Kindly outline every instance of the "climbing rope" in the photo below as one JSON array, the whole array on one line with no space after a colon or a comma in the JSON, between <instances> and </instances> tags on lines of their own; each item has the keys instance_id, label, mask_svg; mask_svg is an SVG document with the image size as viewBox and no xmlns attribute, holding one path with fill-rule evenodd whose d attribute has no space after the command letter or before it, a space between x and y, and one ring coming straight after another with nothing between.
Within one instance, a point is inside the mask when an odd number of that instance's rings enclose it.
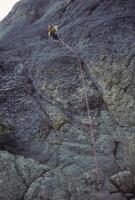
<instances>
[{"instance_id":1,"label":"climbing rope","mask_svg":"<svg viewBox=\"0 0 135 200\"><path fill-rule=\"evenodd\" d=\"M92 138L93 152L95 161L96 169L97 183L99 191L101 190L101 186L100 188L101 184L100 173L100 169L97 157L96 148L96 144L95 140L93 127L92 122L92 118L90 113L90 109L88 100L88 96L86 88L85 80L83 71L82 62L80 57L73 48L66 44L62 38L60 37L59 36L59 41L61 41L61 43L69 49L77 58L78 63L80 68L82 83L83 83L83 87L85 98L87 109L88 118L89 124L89 134L90 134Z\"/></svg>"}]
</instances>

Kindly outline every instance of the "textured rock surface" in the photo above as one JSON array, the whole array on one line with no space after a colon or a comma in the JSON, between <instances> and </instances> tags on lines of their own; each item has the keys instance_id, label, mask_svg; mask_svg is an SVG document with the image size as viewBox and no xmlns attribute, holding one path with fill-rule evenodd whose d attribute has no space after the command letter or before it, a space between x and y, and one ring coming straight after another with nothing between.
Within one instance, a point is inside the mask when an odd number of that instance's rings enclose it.
<instances>
[{"instance_id":1,"label":"textured rock surface","mask_svg":"<svg viewBox=\"0 0 135 200\"><path fill-rule=\"evenodd\" d=\"M119 190L123 193L132 193L134 189L134 179L131 173L132 172L126 171L122 171L124 172L119 172L119 173L111 177L112 182L114 183Z\"/></svg>"},{"instance_id":2,"label":"textured rock surface","mask_svg":"<svg viewBox=\"0 0 135 200\"><path fill-rule=\"evenodd\" d=\"M134 179L135 169L135 104L134 73L135 55L135 0L84 0L22 0L16 4L12 11L0 24L0 122L2 125L0 129L0 145L2 150L5 150L17 155L22 155L26 158L17 158L19 169L24 165L23 162L29 162L28 158L32 158L43 165L37 164L33 166L38 172L35 178L31 179L27 173L28 168L33 168L26 165L24 179L28 181L27 188L22 180L18 181L18 175L14 177L7 173L12 183L10 188L6 187L6 200L37 200L41 199L46 200L99 200L97 199L122 200L131 199L135 198L135 193L134 189L135 185ZM99 176L102 190L100 191L97 182L97 177L95 159L93 153L93 148L92 139L89 133L87 112L81 76L76 56L72 53L62 44L53 44L52 40L47 36L47 27L49 23L53 23L61 25L59 33L67 44L71 46L80 56L83 62L83 70L91 115L96 143L97 160L99 164L100 170ZM40 173L38 166L44 167L44 165L49 166L51 170L46 173ZM7 154L11 163L14 163L15 156ZM13 194L14 188L19 188L17 194ZM129 181L131 187L127 188L126 181ZM3 188L0 195L5 194ZM5 172L1 170L2 177ZM5 166L9 166L6 160ZM3 196L0 199L5 200Z\"/></svg>"},{"instance_id":3,"label":"textured rock surface","mask_svg":"<svg viewBox=\"0 0 135 200\"><path fill-rule=\"evenodd\" d=\"M39 164L39 163L31 159L26 159L22 156L14 156L4 151L0 151L0 199L4 200L9 199L15 199L13 200L23 199L24 196L27 191L35 181L42 177L49 169L47 166Z\"/></svg>"}]
</instances>

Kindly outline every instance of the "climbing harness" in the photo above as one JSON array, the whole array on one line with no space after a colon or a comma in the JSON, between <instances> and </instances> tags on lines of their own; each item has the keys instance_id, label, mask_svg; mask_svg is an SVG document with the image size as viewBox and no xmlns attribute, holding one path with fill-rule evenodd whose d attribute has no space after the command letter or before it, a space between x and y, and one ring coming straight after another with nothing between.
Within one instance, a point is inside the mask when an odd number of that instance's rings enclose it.
<instances>
[{"instance_id":1,"label":"climbing harness","mask_svg":"<svg viewBox=\"0 0 135 200\"><path fill-rule=\"evenodd\" d=\"M90 134L92 138L93 152L95 161L96 169L97 183L99 192L101 189L101 185L100 170L99 164L97 158L96 148L96 144L95 140L93 127L92 122L92 118L90 113L90 109L88 100L88 96L86 88L85 80L83 71L82 62L80 57L76 52L74 49L64 42L64 40L60 37L59 36L59 41L61 41L61 43L69 49L77 58L78 63L80 68L82 83L83 83L83 87L85 98L87 109L88 118L89 124L89 134Z\"/></svg>"}]
</instances>

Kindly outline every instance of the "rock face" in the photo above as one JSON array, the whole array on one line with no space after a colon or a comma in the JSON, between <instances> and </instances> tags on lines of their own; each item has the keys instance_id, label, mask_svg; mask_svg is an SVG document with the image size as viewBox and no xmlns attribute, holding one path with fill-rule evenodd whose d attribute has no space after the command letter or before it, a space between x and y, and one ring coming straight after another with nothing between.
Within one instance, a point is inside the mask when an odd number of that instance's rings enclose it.
<instances>
[{"instance_id":1,"label":"rock face","mask_svg":"<svg viewBox=\"0 0 135 200\"><path fill-rule=\"evenodd\" d=\"M0 151L0 199L13 199L15 200L22 199L29 188L35 182L40 178L43 177L46 172L50 170L49 169L47 166L39 164L39 163L31 159L26 159L22 156L14 156L10 154L3 151Z\"/></svg>"},{"instance_id":2,"label":"rock face","mask_svg":"<svg viewBox=\"0 0 135 200\"><path fill-rule=\"evenodd\" d=\"M9 14L0 24L0 148L5 151L0 151L0 178L0 200L75 200L96 200L101 199L118 200L135 199L135 157L135 83L134 79L135 73L134 69L135 59L135 0L84 0L22 0L17 3ZM82 63L85 84L93 127L96 155L96 163L93 151L93 142L92 135L89 131L89 124L81 74L76 55L72 52L62 43L56 44L47 36L47 28L49 23L54 23L60 26L58 33L63 39L65 43L72 47L75 52L80 56Z\"/></svg>"}]
</instances>

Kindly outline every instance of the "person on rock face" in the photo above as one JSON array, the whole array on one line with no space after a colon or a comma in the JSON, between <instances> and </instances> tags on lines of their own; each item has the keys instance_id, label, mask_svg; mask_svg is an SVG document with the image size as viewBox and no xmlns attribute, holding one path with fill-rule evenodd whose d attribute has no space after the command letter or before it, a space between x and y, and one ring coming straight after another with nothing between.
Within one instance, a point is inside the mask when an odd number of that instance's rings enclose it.
<instances>
[{"instance_id":1,"label":"person on rock face","mask_svg":"<svg viewBox=\"0 0 135 200\"><path fill-rule=\"evenodd\" d=\"M59 36L57 35L58 27L59 26L55 25L52 24L48 26L48 36L51 36L53 38L54 42L57 42L58 44L59 40Z\"/></svg>"}]
</instances>

